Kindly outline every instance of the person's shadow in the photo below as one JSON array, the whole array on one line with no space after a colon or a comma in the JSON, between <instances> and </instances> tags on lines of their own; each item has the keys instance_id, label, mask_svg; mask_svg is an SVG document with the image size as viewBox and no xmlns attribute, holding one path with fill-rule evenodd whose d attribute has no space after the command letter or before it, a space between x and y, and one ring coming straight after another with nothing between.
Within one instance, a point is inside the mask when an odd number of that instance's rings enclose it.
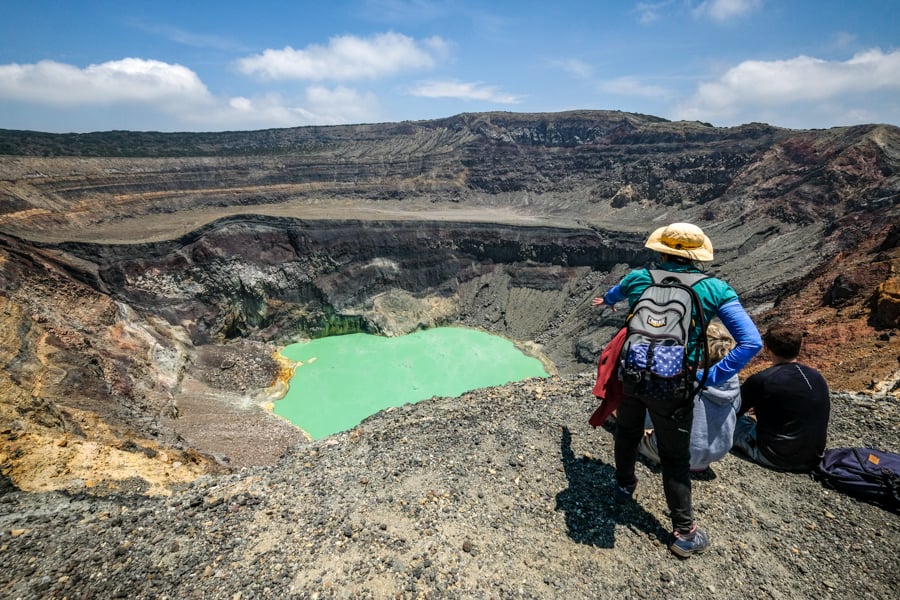
<instances>
[{"instance_id":1,"label":"person's shadow","mask_svg":"<svg viewBox=\"0 0 900 600\"><path fill-rule=\"evenodd\" d=\"M586 458L576 458L571 447L571 432L564 426L561 439L561 458L569 486L556 495L556 509L565 513L568 535L575 542L606 548L614 547L615 524L619 524L654 536L658 539L665 540L668 532L657 519L634 502L619 505L614 501L615 476L614 467L598 460Z\"/></svg>"}]
</instances>

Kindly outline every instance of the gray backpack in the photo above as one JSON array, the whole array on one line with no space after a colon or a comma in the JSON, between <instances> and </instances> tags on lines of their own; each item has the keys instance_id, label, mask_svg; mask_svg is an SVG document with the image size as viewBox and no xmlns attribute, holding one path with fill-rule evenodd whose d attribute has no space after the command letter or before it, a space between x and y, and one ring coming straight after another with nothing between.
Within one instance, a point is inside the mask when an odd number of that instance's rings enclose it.
<instances>
[{"instance_id":1,"label":"gray backpack","mask_svg":"<svg viewBox=\"0 0 900 600\"><path fill-rule=\"evenodd\" d=\"M698 368L707 356L706 323L701 304L693 285L708 277L700 273L681 273L652 269L647 269L652 281L632 308L626 322L627 331L620 358L622 368L620 374L625 394L656 402L689 403L705 383L706 370L698 386L696 377Z\"/></svg>"}]
</instances>

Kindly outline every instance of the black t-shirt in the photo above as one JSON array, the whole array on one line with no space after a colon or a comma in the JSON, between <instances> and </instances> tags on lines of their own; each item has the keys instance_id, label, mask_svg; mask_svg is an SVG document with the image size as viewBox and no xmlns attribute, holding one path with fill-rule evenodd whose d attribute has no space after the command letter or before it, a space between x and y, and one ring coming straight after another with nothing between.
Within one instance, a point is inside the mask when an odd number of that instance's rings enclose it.
<instances>
[{"instance_id":1,"label":"black t-shirt","mask_svg":"<svg viewBox=\"0 0 900 600\"><path fill-rule=\"evenodd\" d=\"M830 398L827 383L819 372L812 368L795 362L775 365L748 378L741 387L742 404L740 414L754 407L757 420L757 443L760 451L771 463L785 470L804 471L814 468L819 462L825 449L830 411Z\"/></svg>"}]
</instances>

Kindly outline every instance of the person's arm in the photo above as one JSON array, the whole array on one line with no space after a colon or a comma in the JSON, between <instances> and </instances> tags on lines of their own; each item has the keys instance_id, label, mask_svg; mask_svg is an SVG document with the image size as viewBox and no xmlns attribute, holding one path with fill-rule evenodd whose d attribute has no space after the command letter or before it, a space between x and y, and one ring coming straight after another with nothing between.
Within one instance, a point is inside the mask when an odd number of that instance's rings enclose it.
<instances>
[{"instance_id":1,"label":"person's arm","mask_svg":"<svg viewBox=\"0 0 900 600\"><path fill-rule=\"evenodd\" d=\"M756 401L760 392L759 379L758 377L754 375L746 379L740 388L741 400L741 406L737 414L738 417L742 416L755 406Z\"/></svg>"},{"instance_id":2,"label":"person's arm","mask_svg":"<svg viewBox=\"0 0 900 600\"><path fill-rule=\"evenodd\" d=\"M755 325L740 303L739 299L733 299L719 307L717 315L736 342L736 346L720 361L710 367L706 385L716 385L729 379L740 372L763 347L761 338Z\"/></svg>"},{"instance_id":3,"label":"person's arm","mask_svg":"<svg viewBox=\"0 0 900 600\"><path fill-rule=\"evenodd\" d=\"M602 304L605 304L613 308L615 304L625 299L625 295L621 291L621 284L617 284L610 289L603 297L602 300L603 300Z\"/></svg>"},{"instance_id":4,"label":"person's arm","mask_svg":"<svg viewBox=\"0 0 900 600\"><path fill-rule=\"evenodd\" d=\"M615 310L615 304L629 298L629 294L637 285L639 289L643 289L640 285L642 281L652 282L648 269L640 269L632 271L621 280L618 284L614 286L602 297L595 297L592 302L592 306L609 306L610 309Z\"/></svg>"}]
</instances>

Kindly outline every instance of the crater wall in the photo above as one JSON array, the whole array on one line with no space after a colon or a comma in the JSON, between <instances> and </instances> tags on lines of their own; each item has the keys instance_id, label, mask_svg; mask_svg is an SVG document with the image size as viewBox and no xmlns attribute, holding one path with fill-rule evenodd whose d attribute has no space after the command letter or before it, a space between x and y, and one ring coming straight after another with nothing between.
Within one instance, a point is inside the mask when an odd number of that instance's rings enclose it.
<instances>
[{"instance_id":1,"label":"crater wall","mask_svg":"<svg viewBox=\"0 0 900 600\"><path fill-rule=\"evenodd\" d=\"M540 340L554 348L553 360L565 370L573 363L575 338L562 343L560 323L588 301L604 275L620 265L641 263L649 257L641 239L631 234L559 227L440 222L305 221L261 216L243 216L220 220L176 241L133 245L60 244L57 248L76 259L70 267L72 275L142 314L163 317L170 325L183 327L194 346L242 338L277 343L330 334L343 328L395 335L440 323L459 322L521 340ZM407 309L398 309L397 298L406 298ZM388 311L384 296L395 299Z\"/></svg>"}]
</instances>

